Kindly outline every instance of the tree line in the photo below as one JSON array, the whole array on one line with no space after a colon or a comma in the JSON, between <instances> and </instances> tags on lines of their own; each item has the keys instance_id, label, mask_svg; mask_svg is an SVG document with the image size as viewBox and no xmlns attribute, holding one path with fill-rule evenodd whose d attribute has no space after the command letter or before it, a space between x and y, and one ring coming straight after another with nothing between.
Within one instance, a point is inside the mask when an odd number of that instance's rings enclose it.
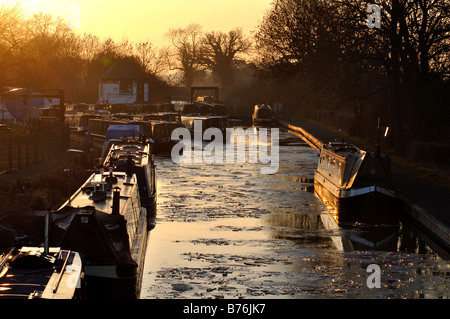
<instances>
[{"instance_id":1,"label":"tree line","mask_svg":"<svg viewBox=\"0 0 450 319\"><path fill-rule=\"evenodd\" d=\"M379 16L367 9L372 1L358 0L274 0L255 31L248 37L239 27L228 32L218 31L205 32L198 23L168 30L165 34L169 46L157 49L149 42L133 43L127 40L114 41L110 38L103 40L92 34L76 35L64 20L42 13L26 15L21 5L1 5L0 10L0 87L13 86L30 87L36 89L65 88L67 96L77 101L96 102L98 83L102 75L113 62L126 59L135 61L144 71L153 75L161 86L186 86L212 84L220 86L223 94L239 100L241 105L282 101L286 114L303 118L340 120L361 136L366 123L379 117L392 128L393 146L403 151L410 140L431 141L448 141L450 122L450 70L450 3L446 0L380 0L376 2L380 12ZM368 20L375 17L379 23L375 28Z\"/></svg>"},{"instance_id":2,"label":"tree line","mask_svg":"<svg viewBox=\"0 0 450 319\"><path fill-rule=\"evenodd\" d=\"M142 70L154 76L156 80L167 85L179 85L189 87L193 85L195 79L217 83L219 85L230 86L233 81L233 67L240 55L248 52L252 42L237 28L229 32L203 32L199 24L191 24L185 28L171 29L165 34L171 45L160 50L147 41L132 44L129 40L115 41L110 38L103 40L92 34L78 35L70 28L65 20L41 12L28 16L19 4L11 5L5 4L0 7L0 87L16 86L29 87L35 89L66 88L66 95L74 100L89 102L96 102L99 79L113 62L123 60L131 60L140 66ZM168 76L169 71L177 71L181 76Z\"/></svg>"},{"instance_id":3,"label":"tree line","mask_svg":"<svg viewBox=\"0 0 450 319\"><path fill-rule=\"evenodd\" d=\"M385 123L391 126L393 143L397 150L403 151L411 141L438 141L448 143L450 139L450 82L450 2L445 0L384 0L376 1L379 12L372 11L374 1L354 0L275 0L270 11L266 14L255 35L256 47L260 54L259 61L260 70L272 80L269 86L281 94L287 90L291 93L290 100L296 101L295 112L311 116L319 110L325 109L340 112L352 112L356 130L360 129L368 115L383 118ZM377 19L378 28L375 23L372 18Z\"/></svg>"}]
</instances>

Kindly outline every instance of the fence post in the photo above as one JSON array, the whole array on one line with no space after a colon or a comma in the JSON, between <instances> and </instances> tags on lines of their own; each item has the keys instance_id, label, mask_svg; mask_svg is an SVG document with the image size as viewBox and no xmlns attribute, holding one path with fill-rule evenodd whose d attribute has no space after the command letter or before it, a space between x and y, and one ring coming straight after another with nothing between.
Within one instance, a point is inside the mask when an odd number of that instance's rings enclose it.
<instances>
[{"instance_id":1,"label":"fence post","mask_svg":"<svg viewBox=\"0 0 450 319\"><path fill-rule=\"evenodd\" d=\"M33 150L34 164L37 164L38 162L38 154L37 139L35 133L33 136Z\"/></svg>"},{"instance_id":2,"label":"fence post","mask_svg":"<svg viewBox=\"0 0 450 319\"><path fill-rule=\"evenodd\" d=\"M12 171L12 139L11 135L9 135L7 141L8 139L8 165L9 171Z\"/></svg>"},{"instance_id":3,"label":"fence post","mask_svg":"<svg viewBox=\"0 0 450 319\"><path fill-rule=\"evenodd\" d=\"M25 137L26 149L26 167L29 168L29 151L30 137L28 133Z\"/></svg>"},{"instance_id":4,"label":"fence post","mask_svg":"<svg viewBox=\"0 0 450 319\"><path fill-rule=\"evenodd\" d=\"M17 161L18 169L21 169L21 137L19 134L17 137L17 157L18 155Z\"/></svg>"}]
</instances>

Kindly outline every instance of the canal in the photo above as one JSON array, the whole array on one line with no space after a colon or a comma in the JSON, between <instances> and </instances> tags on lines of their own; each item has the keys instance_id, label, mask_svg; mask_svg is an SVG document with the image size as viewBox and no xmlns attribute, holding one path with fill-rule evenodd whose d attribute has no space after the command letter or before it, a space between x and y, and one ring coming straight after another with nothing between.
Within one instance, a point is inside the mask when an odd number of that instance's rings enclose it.
<instances>
[{"instance_id":1,"label":"canal","mask_svg":"<svg viewBox=\"0 0 450 319\"><path fill-rule=\"evenodd\" d=\"M401 220L398 225L379 225L371 227L359 223L337 226L335 213L314 194L312 181L318 160L318 152L308 146L298 137L280 129L279 166L277 173L270 175L261 174L261 163L251 163L175 164L169 156L156 156L158 187L158 210L154 227L150 232L140 299L194 298L203 299L280 298L284 299L303 298L450 298L450 268L447 260L441 256L406 222Z\"/></svg>"}]
</instances>

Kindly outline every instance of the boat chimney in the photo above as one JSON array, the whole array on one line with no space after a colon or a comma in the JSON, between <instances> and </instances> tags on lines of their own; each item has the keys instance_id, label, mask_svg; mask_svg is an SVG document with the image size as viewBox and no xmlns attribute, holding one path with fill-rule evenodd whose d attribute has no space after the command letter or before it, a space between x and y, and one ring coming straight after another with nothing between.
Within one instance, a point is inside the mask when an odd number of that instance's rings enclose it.
<instances>
[{"instance_id":1,"label":"boat chimney","mask_svg":"<svg viewBox=\"0 0 450 319\"><path fill-rule=\"evenodd\" d=\"M113 200L112 211L112 215L119 215L120 213L120 187L117 186L113 188Z\"/></svg>"},{"instance_id":2,"label":"boat chimney","mask_svg":"<svg viewBox=\"0 0 450 319\"><path fill-rule=\"evenodd\" d=\"M132 170L133 164L132 155L130 154L128 154L127 159L127 165L126 174L129 178L132 174Z\"/></svg>"},{"instance_id":3,"label":"boat chimney","mask_svg":"<svg viewBox=\"0 0 450 319\"><path fill-rule=\"evenodd\" d=\"M113 173L113 169L111 166L109 169L109 177L108 175L105 179L107 183L111 186L116 183L117 183L117 177L114 177Z\"/></svg>"}]
</instances>

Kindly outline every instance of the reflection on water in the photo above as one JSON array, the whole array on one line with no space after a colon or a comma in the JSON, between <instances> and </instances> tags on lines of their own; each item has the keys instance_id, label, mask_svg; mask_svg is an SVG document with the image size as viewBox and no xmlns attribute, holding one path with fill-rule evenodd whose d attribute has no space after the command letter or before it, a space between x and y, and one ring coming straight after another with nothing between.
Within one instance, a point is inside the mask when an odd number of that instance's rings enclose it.
<instances>
[{"instance_id":1,"label":"reflection on water","mask_svg":"<svg viewBox=\"0 0 450 319\"><path fill-rule=\"evenodd\" d=\"M368 298L424 298L449 297L449 265L405 223L401 222L397 225L340 224L336 213L329 210L313 192L311 187L318 156L316 151L294 141L292 135L281 131L279 172L273 175L261 175L258 163L214 164L173 164L169 158L156 157L158 178L158 214L155 228L151 231L141 298L321 298L325 297ZM377 264L381 270L381 288L367 288L367 266ZM291 143L282 143L285 138Z\"/></svg>"}]
</instances>

